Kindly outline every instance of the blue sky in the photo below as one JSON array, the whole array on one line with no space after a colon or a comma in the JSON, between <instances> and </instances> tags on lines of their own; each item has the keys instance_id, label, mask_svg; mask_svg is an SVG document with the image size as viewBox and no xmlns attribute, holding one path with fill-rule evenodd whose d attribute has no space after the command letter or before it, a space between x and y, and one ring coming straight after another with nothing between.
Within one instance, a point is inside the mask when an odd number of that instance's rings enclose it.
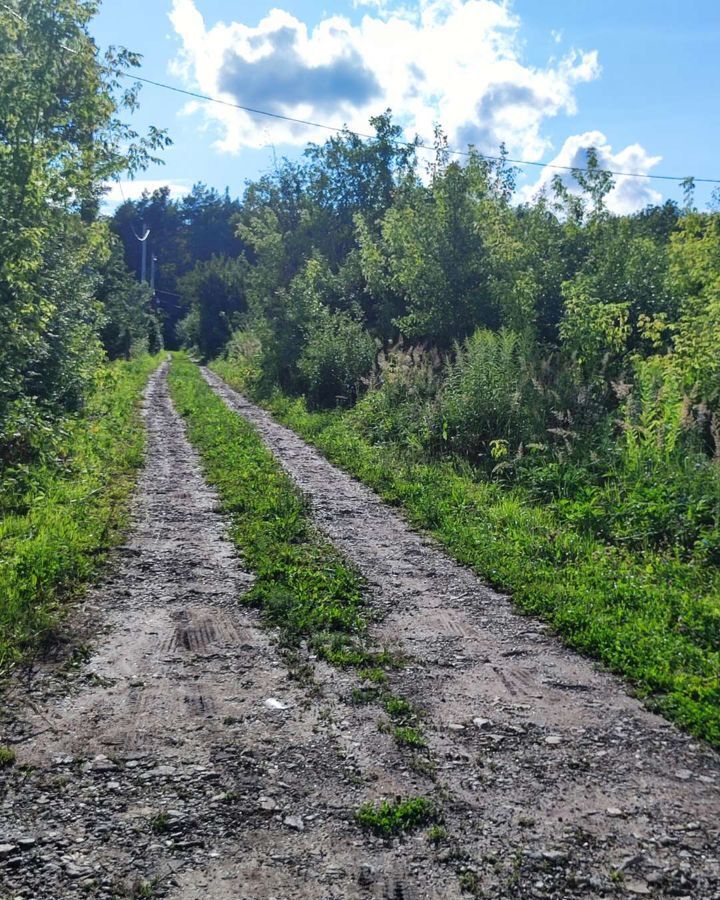
<instances>
[{"instance_id":1,"label":"blue sky","mask_svg":"<svg viewBox=\"0 0 720 900\"><path fill-rule=\"evenodd\" d=\"M500 139L508 144L511 155L540 162L575 163L590 143L598 147L604 165L634 172L720 178L718 98L720 94L720 5L714 0L603 0L516 0L506 3L495 0L339 0L331 6L304 0L274 6L253 0L105 0L92 30L99 45L122 44L144 55L143 76L303 118L367 130L367 117L390 105L408 132L430 137L433 122L440 121L455 147L473 141L483 152L494 153ZM178 191L198 180L239 195L246 180L272 168L273 156L297 156L306 140L322 141L324 132L299 129L203 103L191 110L182 97L147 85L133 123L141 130L150 123L167 128L175 144L165 155L166 166L149 169L135 186L125 185L125 195L134 195L144 184L169 183ZM624 212L667 197L680 199L680 190L672 184L646 179L619 179L612 200L617 211ZM548 170L527 167L520 180L520 197L530 196L549 175ZM706 203L711 188L698 188L697 202Z\"/></svg>"}]
</instances>

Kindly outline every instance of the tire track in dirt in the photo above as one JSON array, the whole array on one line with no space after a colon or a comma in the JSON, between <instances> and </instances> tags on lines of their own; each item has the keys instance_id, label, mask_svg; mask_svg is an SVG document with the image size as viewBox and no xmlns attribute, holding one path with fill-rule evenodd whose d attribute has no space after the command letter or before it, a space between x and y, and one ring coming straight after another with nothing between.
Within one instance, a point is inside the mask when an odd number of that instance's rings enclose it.
<instances>
[{"instance_id":1,"label":"tire track in dirt","mask_svg":"<svg viewBox=\"0 0 720 900\"><path fill-rule=\"evenodd\" d=\"M189 900L224 900L382 898L436 900L461 896L454 870L435 857L422 833L391 844L362 834L352 819L359 804L380 794L414 794L429 786L407 768L388 736L377 731L377 713L342 702L352 684L350 677L318 664L315 684L291 679L284 659L253 613L238 606L237 599L251 584L227 538L215 495L207 486L168 394L165 364L149 382L144 410L148 434L146 465L136 492L133 529L102 583L88 592L65 630L82 629L91 646L74 665L46 662L17 682L4 699L2 741L14 745L19 764L0 772L0 896L11 898L101 898L158 896ZM267 709L266 699L279 698L286 709Z\"/></svg>"},{"instance_id":2,"label":"tire track in dirt","mask_svg":"<svg viewBox=\"0 0 720 900\"><path fill-rule=\"evenodd\" d=\"M720 898L720 760L717 754L643 707L616 678L561 645L543 624L515 613L508 599L493 591L408 526L404 519L369 491L211 373L203 369L206 380L226 403L257 427L263 439L310 500L315 520L337 547L364 573L372 588L373 602L385 615L372 631L379 642L401 648L413 662L392 680L393 686L426 710L429 743L439 762L439 776L448 794L446 808L452 832L475 861L463 878L465 885L492 897L652 896L657 897Z\"/></svg>"}]
</instances>

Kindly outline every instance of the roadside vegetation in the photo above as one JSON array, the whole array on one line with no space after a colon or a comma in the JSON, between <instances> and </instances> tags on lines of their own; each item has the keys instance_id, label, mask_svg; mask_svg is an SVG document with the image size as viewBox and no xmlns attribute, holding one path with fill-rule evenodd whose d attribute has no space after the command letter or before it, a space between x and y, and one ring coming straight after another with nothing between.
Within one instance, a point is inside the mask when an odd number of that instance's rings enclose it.
<instances>
[{"instance_id":1,"label":"roadside vegetation","mask_svg":"<svg viewBox=\"0 0 720 900\"><path fill-rule=\"evenodd\" d=\"M62 616L69 600L97 573L107 550L114 544L125 521L126 502L143 458L144 428L139 412L140 395L152 370L158 365L158 357L144 356L130 362L119 361L100 370L82 413L65 419L45 447L42 459L20 468L6 471L0 490L0 673L4 673L23 653L37 647Z\"/></svg>"},{"instance_id":2,"label":"roadside vegetation","mask_svg":"<svg viewBox=\"0 0 720 900\"><path fill-rule=\"evenodd\" d=\"M121 243L100 208L108 180L139 172L168 141L164 134L152 128L142 137L122 122L122 114L136 108L137 88L121 82L112 69L138 67L139 56L118 48L101 55L88 30L98 4L81 0L7 0L0 5L0 673L39 641L56 622L64 600L90 578L122 519L122 506L141 456L142 431L137 415L137 400L161 346L160 326L148 285L139 283L126 264Z\"/></svg>"}]
</instances>

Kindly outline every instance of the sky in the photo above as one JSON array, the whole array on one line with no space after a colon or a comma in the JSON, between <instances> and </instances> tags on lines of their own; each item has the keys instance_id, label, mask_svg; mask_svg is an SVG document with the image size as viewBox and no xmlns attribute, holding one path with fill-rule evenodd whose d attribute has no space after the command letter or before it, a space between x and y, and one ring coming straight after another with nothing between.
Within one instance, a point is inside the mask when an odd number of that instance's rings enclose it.
<instances>
[{"instance_id":1,"label":"sky","mask_svg":"<svg viewBox=\"0 0 720 900\"><path fill-rule=\"evenodd\" d=\"M587 147L596 146L602 166L624 172L720 179L718 99L720 95L720 4L715 0L377 0L295 0L275 6L255 0L106 0L90 29L100 48L120 44L143 54L142 76L240 104L310 121L367 132L369 117L389 107L407 135L431 142L434 124L441 124L453 148L466 149L468 144L492 156L503 141L511 157L539 164L582 165ZM198 181L240 197L246 182L272 169L276 158L297 158L308 141L322 142L330 132L245 113L226 106L202 102L151 86L144 86L132 124L141 133L150 124L167 129L174 145L163 154L164 166L153 166L132 182L114 186L107 197L111 204L166 183L179 195ZM628 213L668 198L682 201L679 185L655 179L619 177L608 201L614 212ZM520 166L517 200L530 199L554 173L541 165ZM696 201L701 208L708 202L713 186L697 186Z\"/></svg>"}]
</instances>

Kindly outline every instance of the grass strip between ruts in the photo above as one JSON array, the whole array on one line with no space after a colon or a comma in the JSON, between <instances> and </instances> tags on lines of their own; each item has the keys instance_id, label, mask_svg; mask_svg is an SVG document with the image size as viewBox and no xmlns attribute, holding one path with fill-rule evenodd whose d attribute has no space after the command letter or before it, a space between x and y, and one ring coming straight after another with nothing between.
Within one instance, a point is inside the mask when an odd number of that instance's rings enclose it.
<instances>
[{"instance_id":1,"label":"grass strip between ruts","mask_svg":"<svg viewBox=\"0 0 720 900\"><path fill-rule=\"evenodd\" d=\"M339 666L375 666L389 661L386 654L371 647L366 638L366 627L369 617L362 578L316 530L309 519L304 498L262 442L255 429L217 397L203 379L198 368L182 355L175 355L169 377L172 399L187 424L189 440L198 449L206 478L217 489L223 509L231 518L231 536L241 551L246 565L256 576L252 589L241 599L261 610L267 622L280 629L283 642L291 647L303 640L321 657Z\"/></svg>"},{"instance_id":2,"label":"grass strip between ruts","mask_svg":"<svg viewBox=\"0 0 720 900\"><path fill-rule=\"evenodd\" d=\"M266 447L255 428L220 399L205 382L198 368L182 354L175 354L168 379L174 404L186 422L189 440L198 450L206 479L217 490L223 510L230 518L232 539L241 551L245 566L256 575L253 587L240 600L259 609L267 623L278 628L283 645L296 648L303 640L309 649L333 665L358 668L358 677L378 686L366 699L382 701L393 725L390 729L401 752L408 747L427 749L419 727L419 714L407 701L392 694L385 686L385 669L397 666L397 659L373 643L366 633L371 614L362 577L313 526L304 497ZM440 815L437 804L422 796L381 802L377 809L367 803L357 812L357 823L385 836L415 829ZM414 741L398 739L411 733Z\"/></svg>"},{"instance_id":3,"label":"grass strip between ruts","mask_svg":"<svg viewBox=\"0 0 720 900\"><path fill-rule=\"evenodd\" d=\"M54 459L30 467L23 496L8 500L0 491L0 673L5 674L23 655L35 648L61 617L71 596L81 590L98 571L106 552L117 539L126 520L127 501L143 459L145 432L139 409L142 391L161 358L147 356L130 361L112 362L100 373L97 386L82 413L68 420Z\"/></svg>"},{"instance_id":4,"label":"grass strip between ruts","mask_svg":"<svg viewBox=\"0 0 720 900\"><path fill-rule=\"evenodd\" d=\"M652 706L697 735L720 747L720 570L688 564L669 553L633 552L606 544L565 524L552 508L531 504L519 493L461 470L450 462L416 461L397 447L372 445L353 426L351 413L308 411L303 401L276 396L264 406L333 462L376 490L388 502L403 507L410 521L434 534L458 560L473 567L479 575L501 589L510 591L519 609L550 621L569 645L599 659L616 672L630 679ZM242 375L227 362L217 360L211 368L229 384L241 391L246 387Z\"/></svg>"}]
</instances>

